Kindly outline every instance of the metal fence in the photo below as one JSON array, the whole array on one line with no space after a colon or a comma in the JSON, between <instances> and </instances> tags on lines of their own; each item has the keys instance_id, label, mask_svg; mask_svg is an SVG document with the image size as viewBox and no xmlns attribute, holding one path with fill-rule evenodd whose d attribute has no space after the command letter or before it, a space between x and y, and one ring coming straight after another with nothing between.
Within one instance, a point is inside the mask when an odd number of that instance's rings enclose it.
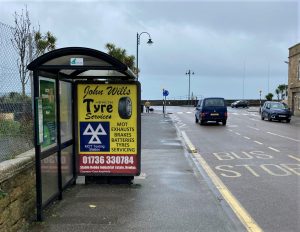
<instances>
[{"instance_id":1,"label":"metal fence","mask_svg":"<svg viewBox=\"0 0 300 232\"><path fill-rule=\"evenodd\" d=\"M0 162L13 158L21 153L33 148L33 127L32 104L30 95L31 91L30 83L26 87L26 92L25 97L22 93L22 85L19 77L18 64L18 55L12 43L14 28L0 22Z\"/></svg>"}]
</instances>

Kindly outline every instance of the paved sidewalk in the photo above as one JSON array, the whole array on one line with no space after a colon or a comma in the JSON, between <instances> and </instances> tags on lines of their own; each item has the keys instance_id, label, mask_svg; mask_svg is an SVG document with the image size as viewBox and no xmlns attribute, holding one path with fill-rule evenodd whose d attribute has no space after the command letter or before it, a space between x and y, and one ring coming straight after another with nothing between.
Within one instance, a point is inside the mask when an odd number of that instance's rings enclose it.
<instances>
[{"instance_id":1,"label":"paved sidewalk","mask_svg":"<svg viewBox=\"0 0 300 232\"><path fill-rule=\"evenodd\" d=\"M142 175L135 178L132 185L105 185L93 184L77 185L65 191L62 201L58 201L45 212L45 221L41 223L34 223L27 231L62 231L67 232L88 231L103 231L107 232L114 231L134 231L173 232L194 231L208 232L240 231L226 213L217 199L209 188L207 183L196 170L186 156L186 152L182 146L181 141L177 136L175 127L169 117L165 117L160 113L142 114Z\"/></svg>"}]
</instances>

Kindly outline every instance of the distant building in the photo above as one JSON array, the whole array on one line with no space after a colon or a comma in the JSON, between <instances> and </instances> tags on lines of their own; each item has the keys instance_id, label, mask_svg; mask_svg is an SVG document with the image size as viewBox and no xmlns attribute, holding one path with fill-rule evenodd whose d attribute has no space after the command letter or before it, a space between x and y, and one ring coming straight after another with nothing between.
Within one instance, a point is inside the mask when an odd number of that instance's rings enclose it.
<instances>
[{"instance_id":1,"label":"distant building","mask_svg":"<svg viewBox=\"0 0 300 232\"><path fill-rule=\"evenodd\" d=\"M300 116L300 43L297 44L289 48L289 60L288 79L288 104L291 109L296 116Z\"/></svg>"}]
</instances>

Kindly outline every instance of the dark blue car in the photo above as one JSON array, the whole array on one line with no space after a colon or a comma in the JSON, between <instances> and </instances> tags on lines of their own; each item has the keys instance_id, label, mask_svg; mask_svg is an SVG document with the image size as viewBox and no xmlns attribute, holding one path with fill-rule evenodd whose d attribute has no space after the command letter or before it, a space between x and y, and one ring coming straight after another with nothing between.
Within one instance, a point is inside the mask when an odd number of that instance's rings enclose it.
<instances>
[{"instance_id":1,"label":"dark blue car","mask_svg":"<svg viewBox=\"0 0 300 232\"><path fill-rule=\"evenodd\" d=\"M284 120L288 123L290 122L292 113L291 112L286 104L281 102L276 102L268 101L266 102L265 102L261 110L261 118L263 121L266 117L269 121L276 120L280 121Z\"/></svg>"},{"instance_id":2,"label":"dark blue car","mask_svg":"<svg viewBox=\"0 0 300 232\"><path fill-rule=\"evenodd\" d=\"M200 122L200 125L202 125L209 121L220 122L224 125L226 125L227 119L227 109L224 98L218 98L215 97L211 98L205 98L199 101L196 108L195 117L195 122L198 123Z\"/></svg>"}]
</instances>

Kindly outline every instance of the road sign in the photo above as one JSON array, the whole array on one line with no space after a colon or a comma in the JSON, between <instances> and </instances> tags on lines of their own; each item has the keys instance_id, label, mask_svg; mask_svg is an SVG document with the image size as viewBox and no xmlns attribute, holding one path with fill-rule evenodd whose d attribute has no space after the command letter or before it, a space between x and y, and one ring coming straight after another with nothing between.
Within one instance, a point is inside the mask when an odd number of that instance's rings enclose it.
<instances>
[{"instance_id":1,"label":"road sign","mask_svg":"<svg viewBox=\"0 0 300 232\"><path fill-rule=\"evenodd\" d=\"M163 96L165 96L165 97L169 95L169 91L164 89L163 92Z\"/></svg>"}]
</instances>

